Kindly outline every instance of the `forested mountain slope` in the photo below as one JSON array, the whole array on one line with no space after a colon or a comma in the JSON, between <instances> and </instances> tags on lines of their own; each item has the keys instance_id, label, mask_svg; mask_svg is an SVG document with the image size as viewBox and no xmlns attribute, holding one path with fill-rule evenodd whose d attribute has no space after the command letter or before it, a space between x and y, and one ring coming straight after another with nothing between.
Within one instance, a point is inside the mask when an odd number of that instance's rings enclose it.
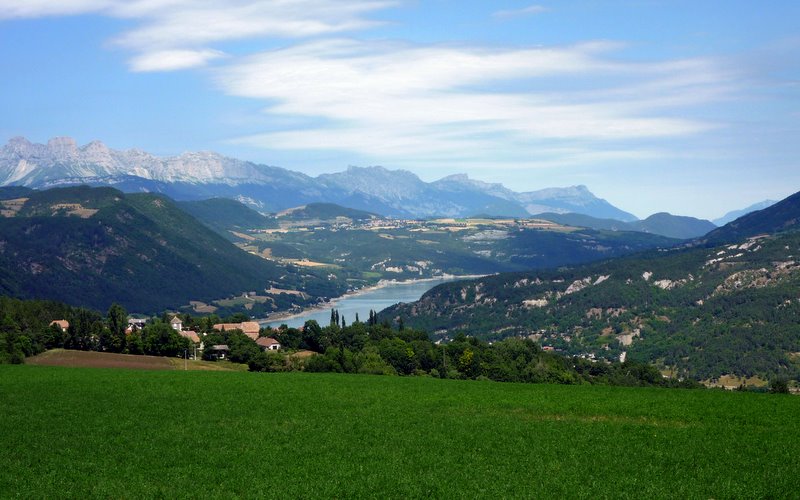
<instances>
[{"instance_id":1,"label":"forested mountain slope","mask_svg":"<svg viewBox=\"0 0 800 500\"><path fill-rule=\"evenodd\" d=\"M749 213L706 235L703 240L710 244L718 244L740 240L744 238L761 234L783 231L800 228L800 191L764 209Z\"/></svg>"},{"instance_id":2,"label":"forested mountain slope","mask_svg":"<svg viewBox=\"0 0 800 500\"><path fill-rule=\"evenodd\" d=\"M187 304L189 300L210 300L250 290L259 291L279 283L281 288L293 286L304 288L312 296L317 293L329 296L341 292L327 281L286 266L280 266L242 251L180 209L166 197L149 194L126 195L112 188L91 188L84 186L32 192L27 198L2 201L4 215L0 220L0 292L22 298L44 298L104 310L113 302L122 303L129 311L154 312Z\"/></svg>"},{"instance_id":3,"label":"forested mountain slope","mask_svg":"<svg viewBox=\"0 0 800 500\"><path fill-rule=\"evenodd\" d=\"M570 213L563 214L551 213L537 215L538 218L568 225L603 230L646 232L667 237L679 239L687 239L700 237L715 229L715 225L709 221L685 216L677 216L667 213L656 213L643 220L629 222L625 222L613 219L599 219L584 214Z\"/></svg>"},{"instance_id":4,"label":"forested mountain slope","mask_svg":"<svg viewBox=\"0 0 800 500\"><path fill-rule=\"evenodd\" d=\"M496 275L472 281L448 283L429 291L418 302L398 305L383 312L382 317L432 331L436 337L450 337L459 331L488 340L521 335L539 340L543 345L585 357L612 359L626 358L656 363L674 373L698 379L716 378L728 374L744 377L756 375L769 378L780 375L799 376L800 364L800 231L746 239L719 247L699 247L656 251L590 265L544 271Z\"/></svg>"}]
</instances>

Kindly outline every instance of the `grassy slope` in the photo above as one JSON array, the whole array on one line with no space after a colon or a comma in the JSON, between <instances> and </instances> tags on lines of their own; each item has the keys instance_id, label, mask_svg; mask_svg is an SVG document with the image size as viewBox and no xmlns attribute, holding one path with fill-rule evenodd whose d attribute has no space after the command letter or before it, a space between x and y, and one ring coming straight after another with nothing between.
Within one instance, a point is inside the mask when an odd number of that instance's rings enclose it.
<instances>
[{"instance_id":1,"label":"grassy slope","mask_svg":"<svg viewBox=\"0 0 800 500\"><path fill-rule=\"evenodd\" d=\"M0 493L37 497L195 497L199 496L340 497L551 497L788 497L796 495L800 482L793 465L800 451L800 398L723 392L504 384L427 379L342 375L151 372L0 366Z\"/></svg>"}]
</instances>

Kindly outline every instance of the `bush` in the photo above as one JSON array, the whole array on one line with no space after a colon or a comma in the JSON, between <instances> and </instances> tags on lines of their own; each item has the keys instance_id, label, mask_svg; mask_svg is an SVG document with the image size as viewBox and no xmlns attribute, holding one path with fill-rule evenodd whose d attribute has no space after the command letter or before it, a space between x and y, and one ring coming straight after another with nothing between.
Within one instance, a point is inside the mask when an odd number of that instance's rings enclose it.
<instances>
[{"instance_id":1,"label":"bush","mask_svg":"<svg viewBox=\"0 0 800 500\"><path fill-rule=\"evenodd\" d=\"M788 394L789 392L788 380L784 378L777 378L770 381L770 387L769 392L775 394Z\"/></svg>"}]
</instances>

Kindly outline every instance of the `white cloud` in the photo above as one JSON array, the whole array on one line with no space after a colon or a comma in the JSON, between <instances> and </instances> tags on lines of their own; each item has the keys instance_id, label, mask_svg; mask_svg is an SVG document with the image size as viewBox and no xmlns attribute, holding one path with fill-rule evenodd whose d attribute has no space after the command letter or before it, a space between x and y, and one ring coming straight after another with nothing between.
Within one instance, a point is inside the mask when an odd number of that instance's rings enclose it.
<instances>
[{"instance_id":1,"label":"white cloud","mask_svg":"<svg viewBox=\"0 0 800 500\"><path fill-rule=\"evenodd\" d=\"M46 0L0 0L0 19L27 18L31 18L51 16L73 15L100 12L110 8L117 3L115 0L62 0L58 1Z\"/></svg>"},{"instance_id":2,"label":"white cloud","mask_svg":"<svg viewBox=\"0 0 800 500\"><path fill-rule=\"evenodd\" d=\"M400 0L134 0L0 0L0 18L95 14L130 20L134 27L113 38L113 45L131 52L130 69L136 72L171 71L212 65L218 85L226 94L264 101L264 112L276 123L302 123L302 127L273 126L272 131L238 138L233 141L263 148L300 151L333 150L396 165L438 165L458 163L548 166L581 162L639 160L663 153L660 139L699 134L717 126L696 118L688 109L730 97L735 80L709 60L699 59L634 62L621 58L622 44L601 40L560 47L490 48L478 46L432 45L333 38L381 24L370 16L378 11L401 4ZM214 45L241 39L293 39L286 48L244 57L223 52ZM494 12L496 18L537 14L547 10L537 4L520 9Z\"/></svg>"},{"instance_id":3,"label":"white cloud","mask_svg":"<svg viewBox=\"0 0 800 500\"><path fill-rule=\"evenodd\" d=\"M383 161L413 161L427 164L464 159L485 163L510 148L520 152L517 156L543 159L541 145L563 142L605 144L635 140L644 141L703 132L715 126L674 113L701 98L721 97L718 88L726 76L707 60L692 60L645 64L616 61L612 57L618 45L600 41L566 47L504 50L474 47L428 46L337 39L311 42L254 56L227 66L216 76L221 87L231 95L265 100L268 115L308 117L309 123L301 129L277 131L240 138L241 143L272 149L353 151ZM587 81L585 90L562 91L556 81ZM610 149L618 157L640 158L635 148L626 153ZM595 148L601 155L606 146Z\"/></svg>"},{"instance_id":4,"label":"white cloud","mask_svg":"<svg viewBox=\"0 0 800 500\"><path fill-rule=\"evenodd\" d=\"M205 65L210 61L224 56L226 54L213 50L208 49L204 50L169 50L149 52L133 58L130 62L131 69L136 72L168 71L191 68Z\"/></svg>"},{"instance_id":5,"label":"white cloud","mask_svg":"<svg viewBox=\"0 0 800 500\"><path fill-rule=\"evenodd\" d=\"M519 17L538 14L545 12L549 9L540 5L532 5L524 8L509 10L503 10L497 11L492 14L493 17L502 19L509 18Z\"/></svg>"},{"instance_id":6,"label":"white cloud","mask_svg":"<svg viewBox=\"0 0 800 500\"><path fill-rule=\"evenodd\" d=\"M365 29L381 24L366 17L370 13L396 5L396 0L277 0L267 1L245 0L0 0L0 19L89 14L96 14L140 21L139 25L115 38L114 44L135 52L130 67L135 71L164 71L204 65L214 57L215 51L211 44L234 40L251 39L299 38L332 34Z\"/></svg>"}]
</instances>

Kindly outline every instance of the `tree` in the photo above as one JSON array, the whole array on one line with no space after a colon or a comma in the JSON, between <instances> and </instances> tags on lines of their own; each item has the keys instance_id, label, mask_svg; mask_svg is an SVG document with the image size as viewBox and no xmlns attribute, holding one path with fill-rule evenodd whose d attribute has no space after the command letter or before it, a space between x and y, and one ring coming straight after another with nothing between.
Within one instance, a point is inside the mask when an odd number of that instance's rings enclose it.
<instances>
[{"instance_id":1,"label":"tree","mask_svg":"<svg viewBox=\"0 0 800 500\"><path fill-rule=\"evenodd\" d=\"M317 352L323 352L322 343L322 330L318 323L314 320L310 320L305 323L303 331L303 338L300 347Z\"/></svg>"},{"instance_id":2,"label":"tree","mask_svg":"<svg viewBox=\"0 0 800 500\"><path fill-rule=\"evenodd\" d=\"M110 307L107 313L107 325L110 332L110 342L109 349L114 352L122 352L126 346L126 337L125 332L127 325L127 311L120 305L114 302Z\"/></svg>"},{"instance_id":3,"label":"tree","mask_svg":"<svg viewBox=\"0 0 800 500\"><path fill-rule=\"evenodd\" d=\"M0 363L4 363L19 364L24 362L24 354L20 345L20 332L19 327L16 322L12 319L10 315L5 314L0 324Z\"/></svg>"},{"instance_id":4,"label":"tree","mask_svg":"<svg viewBox=\"0 0 800 500\"><path fill-rule=\"evenodd\" d=\"M159 321L145 327L144 326L142 338L143 340L144 354L163 356L175 356L180 353L189 348L189 341L177 333L169 324Z\"/></svg>"},{"instance_id":5,"label":"tree","mask_svg":"<svg viewBox=\"0 0 800 500\"><path fill-rule=\"evenodd\" d=\"M774 379L770 381L770 385L769 392L775 394L788 394L789 392L788 379L781 377Z\"/></svg>"},{"instance_id":6,"label":"tree","mask_svg":"<svg viewBox=\"0 0 800 500\"><path fill-rule=\"evenodd\" d=\"M143 342L141 332L138 328L134 326L131 331L126 337L126 342L124 352L128 354L144 354L144 349Z\"/></svg>"}]
</instances>

